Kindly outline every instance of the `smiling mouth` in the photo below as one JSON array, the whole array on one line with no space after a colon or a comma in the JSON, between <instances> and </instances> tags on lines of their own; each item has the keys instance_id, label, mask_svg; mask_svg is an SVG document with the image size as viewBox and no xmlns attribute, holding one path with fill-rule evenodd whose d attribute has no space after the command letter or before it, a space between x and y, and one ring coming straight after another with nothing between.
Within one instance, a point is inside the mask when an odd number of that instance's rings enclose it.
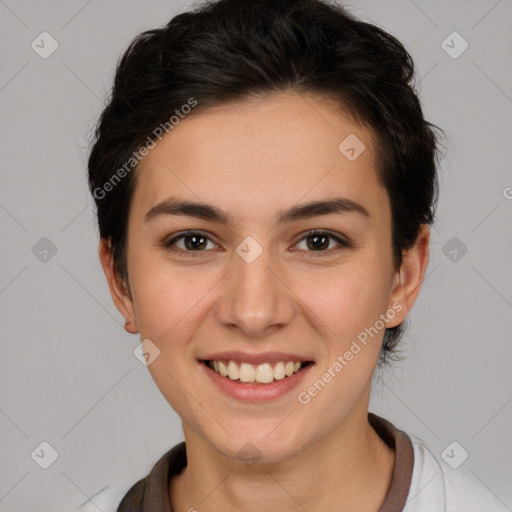
<instances>
[{"instance_id":1,"label":"smiling mouth","mask_svg":"<svg viewBox=\"0 0 512 512\"><path fill-rule=\"evenodd\" d=\"M234 382L250 384L270 384L290 377L313 363L312 361L280 361L273 363L264 363L255 365L244 362L239 363L232 360L202 360L203 363L218 374Z\"/></svg>"}]
</instances>

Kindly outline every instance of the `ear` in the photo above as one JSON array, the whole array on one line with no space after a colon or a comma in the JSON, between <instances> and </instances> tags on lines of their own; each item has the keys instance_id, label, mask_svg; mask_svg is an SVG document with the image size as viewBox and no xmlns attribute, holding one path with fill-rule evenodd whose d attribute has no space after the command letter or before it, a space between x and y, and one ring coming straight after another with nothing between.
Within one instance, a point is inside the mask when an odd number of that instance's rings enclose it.
<instances>
[{"instance_id":1,"label":"ear","mask_svg":"<svg viewBox=\"0 0 512 512\"><path fill-rule=\"evenodd\" d=\"M105 274L113 301L116 307L123 316L125 320L125 330L130 333L135 334L139 332L136 321L133 303L128 287L125 282L115 270L112 250L110 242L102 238L99 245L99 258Z\"/></svg>"},{"instance_id":2,"label":"ear","mask_svg":"<svg viewBox=\"0 0 512 512\"><path fill-rule=\"evenodd\" d=\"M419 292L429 260L429 252L430 230L428 225L422 223L415 245L407 251L404 251L400 268L395 274L393 278L393 285L390 297L389 307L397 303L401 305L402 309L394 308L397 312L396 316L385 325L389 328L398 325L404 320L415 302Z\"/></svg>"}]
</instances>

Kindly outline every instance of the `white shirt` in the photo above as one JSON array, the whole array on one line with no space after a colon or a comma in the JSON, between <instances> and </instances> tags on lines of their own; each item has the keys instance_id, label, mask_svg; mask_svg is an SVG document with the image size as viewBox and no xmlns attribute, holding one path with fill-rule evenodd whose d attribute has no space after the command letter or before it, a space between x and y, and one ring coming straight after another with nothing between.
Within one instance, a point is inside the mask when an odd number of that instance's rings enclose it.
<instances>
[{"instance_id":1,"label":"white shirt","mask_svg":"<svg viewBox=\"0 0 512 512\"><path fill-rule=\"evenodd\" d=\"M414 453L414 463L411 484L406 505L403 512L511 512L497 497L475 478L465 473L460 469L453 469L441 459L437 459L428 449L422 441L414 436L409 435L412 442Z\"/></svg>"}]
</instances>

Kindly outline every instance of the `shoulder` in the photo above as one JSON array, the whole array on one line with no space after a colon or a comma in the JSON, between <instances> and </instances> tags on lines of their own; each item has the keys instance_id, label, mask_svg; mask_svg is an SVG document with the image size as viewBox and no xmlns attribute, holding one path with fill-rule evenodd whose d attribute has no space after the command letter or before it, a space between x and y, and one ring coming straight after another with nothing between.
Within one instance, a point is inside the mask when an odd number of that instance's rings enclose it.
<instances>
[{"instance_id":1,"label":"shoulder","mask_svg":"<svg viewBox=\"0 0 512 512\"><path fill-rule=\"evenodd\" d=\"M475 478L459 469L455 470L442 460L434 456L420 438L409 435L413 446L414 454L414 464L410 490L404 512L507 512L506 506L489 490Z\"/></svg>"}]
</instances>

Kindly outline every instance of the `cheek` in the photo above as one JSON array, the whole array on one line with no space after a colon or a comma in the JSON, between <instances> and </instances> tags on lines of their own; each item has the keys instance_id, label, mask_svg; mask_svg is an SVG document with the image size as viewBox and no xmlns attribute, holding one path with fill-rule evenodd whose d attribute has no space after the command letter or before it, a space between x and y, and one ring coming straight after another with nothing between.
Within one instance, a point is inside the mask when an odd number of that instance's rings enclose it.
<instances>
[{"instance_id":1,"label":"cheek","mask_svg":"<svg viewBox=\"0 0 512 512\"><path fill-rule=\"evenodd\" d=\"M199 408L195 411L195 403L184 390L183 383L188 382L197 375L195 366L197 363L190 353L192 349L190 342L194 337L201 319L208 297L207 291L212 288L218 279L213 279L211 275L200 276L168 268L164 265L141 267L133 283L134 300L141 339L149 339L158 347L159 355L147 368L152 378L162 394L174 410L187 422L195 422L194 418L204 414Z\"/></svg>"},{"instance_id":2,"label":"cheek","mask_svg":"<svg viewBox=\"0 0 512 512\"><path fill-rule=\"evenodd\" d=\"M328 327L329 337L334 337L342 344L355 337L366 328L373 326L378 319L380 314L384 313L387 307L387 300L389 293L387 285L388 281L385 269L381 268L375 263L371 265L363 263L348 265L340 268L335 272L308 286L307 299L312 308L325 323Z\"/></svg>"},{"instance_id":3,"label":"cheek","mask_svg":"<svg viewBox=\"0 0 512 512\"><path fill-rule=\"evenodd\" d=\"M217 280L212 274L207 272L182 271L163 265L154 265L140 266L133 283L134 300L139 328L142 336L152 339L165 350L178 344L193 335L192 326L200 324L198 317L207 299L207 292L213 288Z\"/></svg>"}]
</instances>

